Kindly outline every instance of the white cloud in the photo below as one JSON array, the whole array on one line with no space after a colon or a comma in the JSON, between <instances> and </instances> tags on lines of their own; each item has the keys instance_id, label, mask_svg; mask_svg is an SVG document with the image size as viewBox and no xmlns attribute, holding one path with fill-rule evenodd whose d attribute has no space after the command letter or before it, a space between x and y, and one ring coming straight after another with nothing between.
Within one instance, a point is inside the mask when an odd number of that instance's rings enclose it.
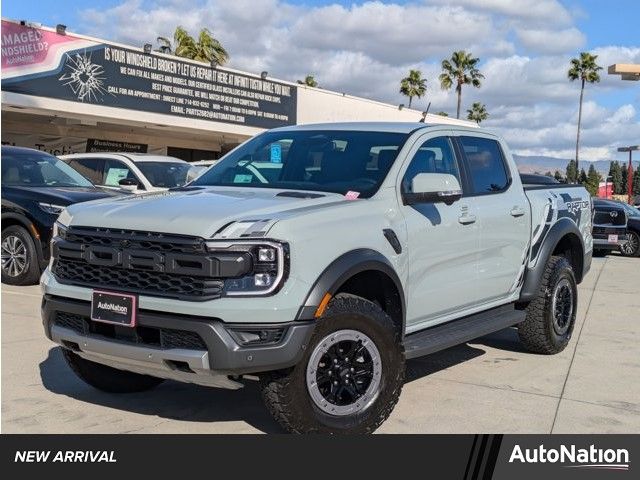
<instances>
[{"instance_id":1,"label":"white cloud","mask_svg":"<svg viewBox=\"0 0 640 480\"><path fill-rule=\"evenodd\" d=\"M559 30L537 29L530 29L522 28L517 31L517 35L524 47L539 53L550 54L555 54L574 51L580 48L585 44L586 40L585 36L576 27Z\"/></svg>"},{"instance_id":2,"label":"white cloud","mask_svg":"<svg viewBox=\"0 0 640 480\"><path fill-rule=\"evenodd\" d=\"M538 24L547 25L565 25L571 22L571 15L567 9L556 0L457 0L452 2L451 0L432 0L436 3L453 3L464 6L470 9L484 11L502 15L512 18Z\"/></svg>"},{"instance_id":3,"label":"white cloud","mask_svg":"<svg viewBox=\"0 0 640 480\"><path fill-rule=\"evenodd\" d=\"M568 157L573 156L580 84L567 80L568 59L585 46L586 38L574 23L575 9L570 11L557 0L426 0L403 4L368 1L346 5L294 5L285 0L125 0L120 5L104 10L87 10L80 12L82 33L136 45L152 42L160 35L170 37L178 23L194 34L202 27L210 28L231 54L230 66L254 72L266 70L273 76L294 81L311 72L324 88L394 103L407 103L398 93L399 81L411 67L420 69L428 80L427 96L417 101L417 108L424 108L431 101L431 111L443 110L455 115L456 92L440 90L438 79L441 61L457 49L466 49L481 58L481 70L486 77L480 90L468 86L463 89L463 112L473 100L485 103L491 116L485 126L504 134L517 154L549 154ZM593 50L604 69L600 85L587 85L583 113L582 158L589 159L611 157L618 143L640 139L640 120L632 98L638 84L606 75L606 67L613 63L640 63L640 47L602 46ZM617 108L599 103L600 93L616 96Z\"/></svg>"}]
</instances>

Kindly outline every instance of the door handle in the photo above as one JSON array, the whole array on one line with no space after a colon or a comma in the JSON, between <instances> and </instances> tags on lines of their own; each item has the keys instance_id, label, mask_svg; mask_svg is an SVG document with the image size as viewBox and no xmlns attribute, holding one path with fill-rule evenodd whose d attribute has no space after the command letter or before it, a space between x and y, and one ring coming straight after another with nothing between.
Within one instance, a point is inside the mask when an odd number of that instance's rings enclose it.
<instances>
[{"instance_id":1,"label":"door handle","mask_svg":"<svg viewBox=\"0 0 640 480\"><path fill-rule=\"evenodd\" d=\"M519 217L524 215L525 214L525 210L520 207L516 206L512 208L510 212L510 215L514 217Z\"/></svg>"},{"instance_id":2,"label":"door handle","mask_svg":"<svg viewBox=\"0 0 640 480\"><path fill-rule=\"evenodd\" d=\"M460 223L464 225L471 224L476 222L476 217L477 216L473 215L464 214L458 217L459 224Z\"/></svg>"}]
</instances>

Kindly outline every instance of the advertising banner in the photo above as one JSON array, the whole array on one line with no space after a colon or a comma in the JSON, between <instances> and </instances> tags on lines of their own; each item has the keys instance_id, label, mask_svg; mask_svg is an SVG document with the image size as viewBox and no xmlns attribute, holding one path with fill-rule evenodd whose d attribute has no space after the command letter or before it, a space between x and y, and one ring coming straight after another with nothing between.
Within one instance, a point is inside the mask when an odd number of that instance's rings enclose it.
<instances>
[{"instance_id":1,"label":"advertising banner","mask_svg":"<svg viewBox=\"0 0 640 480\"><path fill-rule=\"evenodd\" d=\"M86 152L118 152L141 153L147 153L148 145L139 143L128 142L109 140L104 140L89 138L86 143Z\"/></svg>"},{"instance_id":2,"label":"advertising banner","mask_svg":"<svg viewBox=\"0 0 640 480\"><path fill-rule=\"evenodd\" d=\"M10 132L3 128L2 133L2 145L7 145L31 148L47 152L53 155L65 155L75 153L83 153L86 151L87 139L78 137L54 135L24 133L18 132Z\"/></svg>"},{"instance_id":3,"label":"advertising banner","mask_svg":"<svg viewBox=\"0 0 640 480\"><path fill-rule=\"evenodd\" d=\"M10 132L3 128L2 135L2 145L7 145L31 148L47 152L55 156L75 153L96 152L118 152L147 153L161 155L167 155L167 148L162 146L116 140L110 140L70 136L15 132Z\"/></svg>"},{"instance_id":4,"label":"advertising banner","mask_svg":"<svg viewBox=\"0 0 640 480\"><path fill-rule=\"evenodd\" d=\"M51 31L2 20L2 91L97 105L262 128L272 128L296 123L297 88L292 85L212 67L203 63L195 63L174 57L154 53L146 54L138 50L93 41L71 35L61 35Z\"/></svg>"}]
</instances>

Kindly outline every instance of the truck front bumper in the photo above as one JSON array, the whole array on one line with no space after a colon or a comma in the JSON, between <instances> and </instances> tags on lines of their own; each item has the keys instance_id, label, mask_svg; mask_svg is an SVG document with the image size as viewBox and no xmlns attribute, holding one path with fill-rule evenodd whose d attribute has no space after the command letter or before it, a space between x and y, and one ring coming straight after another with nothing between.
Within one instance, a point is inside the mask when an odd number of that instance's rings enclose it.
<instances>
[{"instance_id":1,"label":"truck front bumper","mask_svg":"<svg viewBox=\"0 0 640 480\"><path fill-rule=\"evenodd\" d=\"M297 321L274 324L229 324L217 318L197 317L143 310L138 312L135 328L96 323L90 320L91 302L45 295L42 302L42 316L45 333L49 339L89 360L119 369L179 381L226 388L240 388L242 384L233 380L229 376L264 372L290 367L299 362L313 332L315 321Z\"/></svg>"}]
</instances>

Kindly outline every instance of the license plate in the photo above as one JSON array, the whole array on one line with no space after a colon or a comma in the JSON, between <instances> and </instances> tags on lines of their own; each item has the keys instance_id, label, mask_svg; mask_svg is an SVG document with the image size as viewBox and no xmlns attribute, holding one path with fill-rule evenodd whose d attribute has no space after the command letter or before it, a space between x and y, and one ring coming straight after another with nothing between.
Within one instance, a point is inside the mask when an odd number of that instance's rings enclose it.
<instances>
[{"instance_id":1,"label":"license plate","mask_svg":"<svg viewBox=\"0 0 640 480\"><path fill-rule=\"evenodd\" d=\"M608 242L611 243L617 243L618 241L618 235L613 234L609 234L611 235L608 235Z\"/></svg>"},{"instance_id":2,"label":"license plate","mask_svg":"<svg viewBox=\"0 0 640 480\"><path fill-rule=\"evenodd\" d=\"M91 310L91 319L95 321L130 327L134 327L136 323L137 297L136 295L118 293L116 292L93 291Z\"/></svg>"}]
</instances>

